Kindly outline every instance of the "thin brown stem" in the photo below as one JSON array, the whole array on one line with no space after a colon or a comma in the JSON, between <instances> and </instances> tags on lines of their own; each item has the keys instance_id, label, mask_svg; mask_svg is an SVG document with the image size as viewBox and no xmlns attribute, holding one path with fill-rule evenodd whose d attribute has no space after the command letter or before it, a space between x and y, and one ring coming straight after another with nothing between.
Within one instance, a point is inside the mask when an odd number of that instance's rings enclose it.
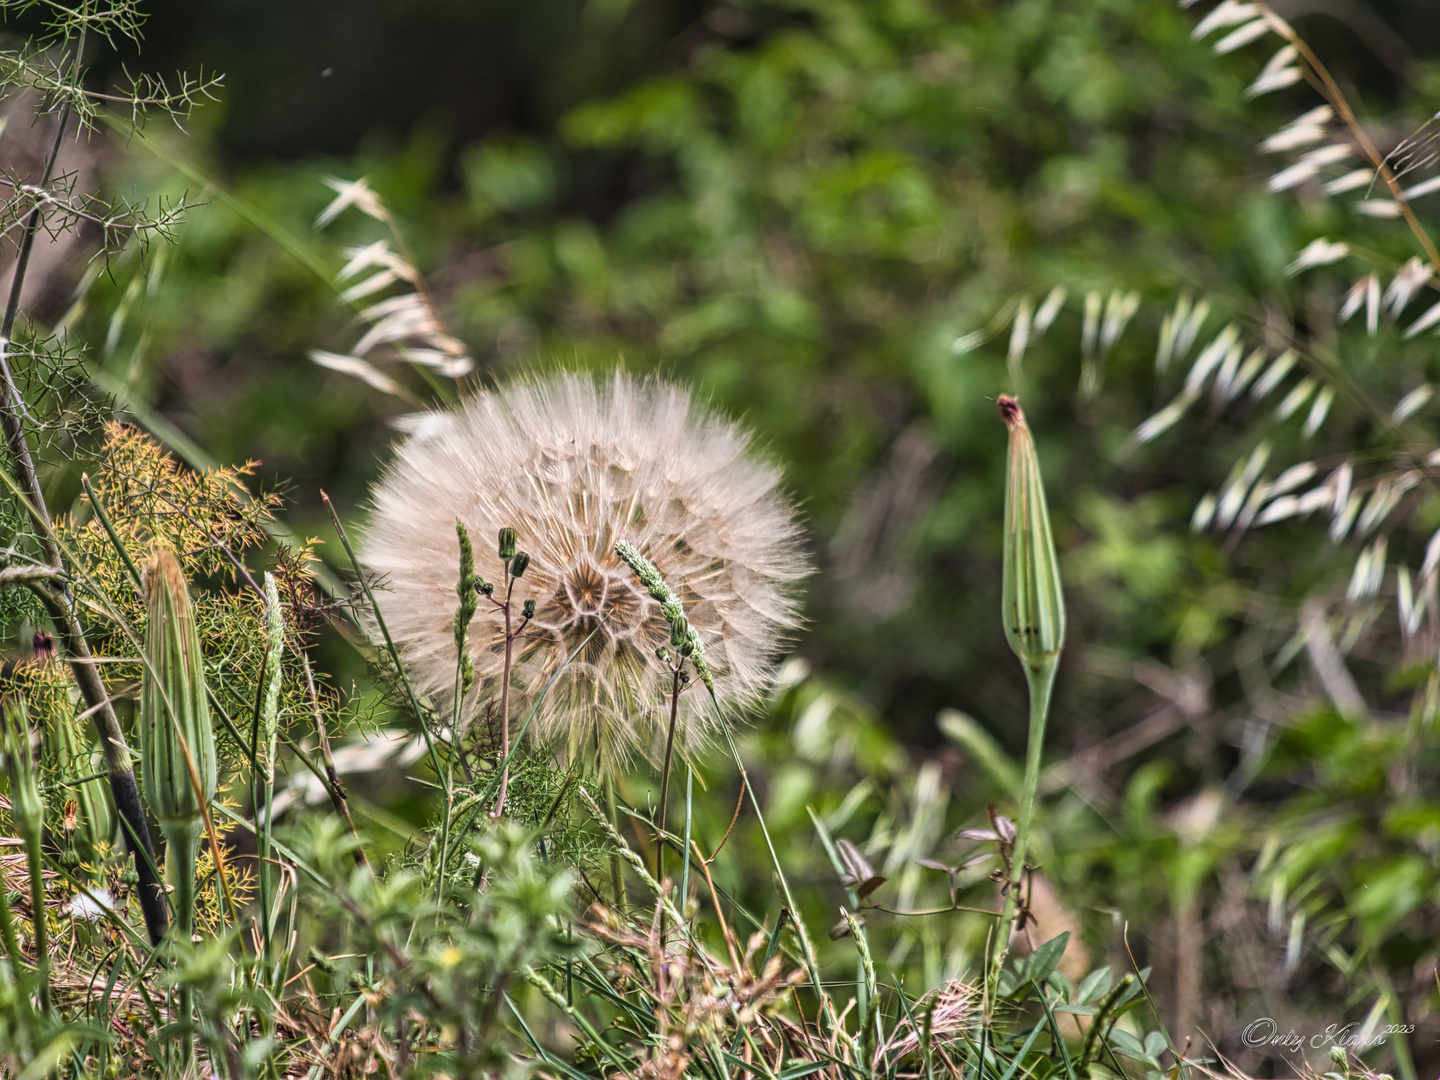
<instances>
[{"instance_id":1,"label":"thin brown stem","mask_svg":"<svg viewBox=\"0 0 1440 1080\"><path fill-rule=\"evenodd\" d=\"M742 782L737 800L737 804L731 821L724 835L714 851L706 862L712 862L716 859L727 842L737 823L743 806L745 791L745 784L742 777Z\"/></svg>"}]
</instances>

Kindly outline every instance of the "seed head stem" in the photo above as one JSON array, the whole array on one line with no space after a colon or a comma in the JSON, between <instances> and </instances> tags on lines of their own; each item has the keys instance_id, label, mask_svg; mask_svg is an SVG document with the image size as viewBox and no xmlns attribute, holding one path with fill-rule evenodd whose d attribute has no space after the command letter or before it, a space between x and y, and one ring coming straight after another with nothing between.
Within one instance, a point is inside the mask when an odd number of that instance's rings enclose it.
<instances>
[{"instance_id":1,"label":"seed head stem","mask_svg":"<svg viewBox=\"0 0 1440 1080\"><path fill-rule=\"evenodd\" d=\"M663 863L666 839L666 815L668 803L668 791L673 747L677 721L682 667L677 664L673 668L669 726L661 777L660 801L658 818L659 834L657 849L657 877L662 883L664 879ZM683 908L685 897L681 896L681 904Z\"/></svg>"}]
</instances>

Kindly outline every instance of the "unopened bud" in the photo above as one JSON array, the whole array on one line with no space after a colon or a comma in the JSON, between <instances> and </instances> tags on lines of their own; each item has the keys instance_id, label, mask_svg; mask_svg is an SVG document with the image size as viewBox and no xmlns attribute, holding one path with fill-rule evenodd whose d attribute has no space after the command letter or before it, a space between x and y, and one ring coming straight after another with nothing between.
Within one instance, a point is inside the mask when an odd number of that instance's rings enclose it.
<instances>
[{"instance_id":1,"label":"unopened bud","mask_svg":"<svg viewBox=\"0 0 1440 1080\"><path fill-rule=\"evenodd\" d=\"M1054 667L1064 643L1066 619L1063 592L1046 499L1033 438L1016 399L1002 395L997 402L1009 432L1003 545L1002 613L1006 637L1012 649L1032 675Z\"/></svg>"},{"instance_id":2,"label":"unopened bud","mask_svg":"<svg viewBox=\"0 0 1440 1080\"><path fill-rule=\"evenodd\" d=\"M494 588L494 584L481 580L477 580L475 587L478 594L488 597L493 596Z\"/></svg>"},{"instance_id":3,"label":"unopened bud","mask_svg":"<svg viewBox=\"0 0 1440 1080\"><path fill-rule=\"evenodd\" d=\"M503 561L509 561L515 556L517 540L515 528L507 527L500 529L498 537L498 556Z\"/></svg>"},{"instance_id":4,"label":"unopened bud","mask_svg":"<svg viewBox=\"0 0 1440 1080\"><path fill-rule=\"evenodd\" d=\"M530 562L530 557L528 553L522 551L514 554L510 564L510 572L513 577L517 578L522 577Z\"/></svg>"},{"instance_id":5,"label":"unopened bud","mask_svg":"<svg viewBox=\"0 0 1440 1080\"><path fill-rule=\"evenodd\" d=\"M655 650L655 654L658 659L665 663L669 663L671 654L668 648L662 645Z\"/></svg>"},{"instance_id":6,"label":"unopened bud","mask_svg":"<svg viewBox=\"0 0 1440 1080\"><path fill-rule=\"evenodd\" d=\"M689 642L690 627L687 619L682 616L673 620L671 624L671 644L678 649L684 650L683 646Z\"/></svg>"},{"instance_id":7,"label":"unopened bud","mask_svg":"<svg viewBox=\"0 0 1440 1080\"><path fill-rule=\"evenodd\" d=\"M527 620L533 618L536 610L536 602L532 599L527 599L522 606L522 615Z\"/></svg>"},{"instance_id":8,"label":"unopened bud","mask_svg":"<svg viewBox=\"0 0 1440 1080\"><path fill-rule=\"evenodd\" d=\"M170 842L186 838L192 850L199 834L204 808L214 796L217 784L217 765L201 645L184 575L175 554L161 548L147 564L144 575L147 613L144 649L145 662L140 695L140 741L143 787L146 799Z\"/></svg>"}]
</instances>

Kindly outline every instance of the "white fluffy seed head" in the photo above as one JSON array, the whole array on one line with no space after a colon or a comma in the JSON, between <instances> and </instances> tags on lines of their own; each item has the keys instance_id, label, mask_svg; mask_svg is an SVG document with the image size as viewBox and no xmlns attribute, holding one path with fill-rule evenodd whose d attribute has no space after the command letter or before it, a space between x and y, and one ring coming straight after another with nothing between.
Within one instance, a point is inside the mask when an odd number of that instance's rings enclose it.
<instances>
[{"instance_id":1,"label":"white fluffy seed head","mask_svg":"<svg viewBox=\"0 0 1440 1080\"><path fill-rule=\"evenodd\" d=\"M510 698L512 730L538 705L529 734L574 756L599 754L604 763L621 763L638 755L657 761L668 731L670 671L655 653L671 636L658 604L614 552L616 541L627 540L652 562L680 599L714 673L718 714L697 678L680 696L676 749L692 753L767 690L780 652L800 623L797 584L810 570L794 508L780 489L778 471L754 457L745 431L698 405L679 386L618 373L605 380L572 373L522 380L469 399L458 412L429 414L421 420L374 492L374 514L361 559L380 585L375 597L416 688L450 712L457 661L453 631L459 551L454 522L464 522L475 542L477 573L504 595L505 572L494 542L501 527L513 527L532 562L513 588L512 618L518 624L523 601L535 600L535 616L515 642ZM477 677L460 710L466 724L499 700L505 650L503 618L483 597L468 638Z\"/></svg>"}]
</instances>

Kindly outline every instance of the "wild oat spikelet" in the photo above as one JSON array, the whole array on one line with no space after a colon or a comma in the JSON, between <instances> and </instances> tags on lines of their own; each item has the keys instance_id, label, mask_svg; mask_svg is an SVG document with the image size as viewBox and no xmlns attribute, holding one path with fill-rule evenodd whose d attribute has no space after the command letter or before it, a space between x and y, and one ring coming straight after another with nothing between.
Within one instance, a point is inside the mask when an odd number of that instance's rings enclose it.
<instances>
[{"instance_id":1,"label":"wild oat spikelet","mask_svg":"<svg viewBox=\"0 0 1440 1080\"><path fill-rule=\"evenodd\" d=\"M733 717L768 688L777 654L800 623L795 584L809 572L794 510L779 488L779 472L749 455L749 438L739 427L694 404L683 387L619 373L605 380L571 373L523 380L473 398L458 412L425 415L374 492L375 513L360 559L381 585L376 598L417 689L449 710L455 680L456 520L481 537L512 526L531 560L524 577L515 582L514 600L534 600L535 614L517 642L511 689L512 724L518 727L551 677L562 671L535 714L529 733L576 756L599 752L608 761L660 756L668 724L669 671L656 654L672 633L658 603L614 550L618 541L633 543L672 588L703 644L721 710ZM461 705L467 723L498 697L504 654L503 622L483 599L468 638L477 679ZM676 741L686 751L696 749L722 723L703 688L683 693ZM493 547L477 551L476 570L484 579L504 583L505 568Z\"/></svg>"}]
</instances>

